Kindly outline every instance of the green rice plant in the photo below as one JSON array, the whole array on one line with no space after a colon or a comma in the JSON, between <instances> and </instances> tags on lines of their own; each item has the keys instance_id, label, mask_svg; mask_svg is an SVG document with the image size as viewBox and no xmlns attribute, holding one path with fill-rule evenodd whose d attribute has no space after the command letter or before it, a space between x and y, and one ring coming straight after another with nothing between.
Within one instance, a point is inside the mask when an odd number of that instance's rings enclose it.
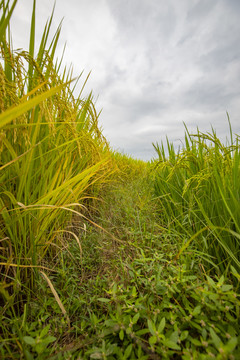
<instances>
[{"instance_id":1,"label":"green rice plant","mask_svg":"<svg viewBox=\"0 0 240 360\"><path fill-rule=\"evenodd\" d=\"M170 231L179 233L179 253L177 257L188 250L191 244L202 258L208 259L211 268L215 263L223 272L231 264L240 269L239 255L240 247L240 204L239 200L240 192L240 150L237 136L234 143L230 125L231 144L224 145L218 138L214 130L210 133L204 134L199 131L194 135L190 135L187 129L185 135L185 146L176 153L172 144L167 143L169 156L166 156L163 143L155 146L159 159L157 163L157 174L155 180L155 193L158 198L161 221L164 227Z\"/></svg>"},{"instance_id":2,"label":"green rice plant","mask_svg":"<svg viewBox=\"0 0 240 360\"><path fill-rule=\"evenodd\" d=\"M2 60L0 64L0 193L0 237L1 243L0 270L2 275L1 292L6 301L9 297L7 284L11 283L16 293L22 291L22 285L34 287L34 269L40 268L48 257L53 259L63 241L63 231L71 222L73 215L81 221L85 221L86 212L84 208L87 198L95 197L98 189L112 170L108 146L98 126L98 117L91 94L86 98L79 96L76 100L70 87L71 77L71 70L64 69L60 74L60 63L54 63L54 55L60 33L60 25L47 48L47 42L52 21L53 12L45 27L39 49L35 57L35 0L34 0L29 45L29 51L13 51L7 40L9 21L15 2L8 12L9 2L0 1L4 11L0 21L0 56Z\"/></svg>"},{"instance_id":3,"label":"green rice plant","mask_svg":"<svg viewBox=\"0 0 240 360\"><path fill-rule=\"evenodd\" d=\"M112 151L111 155L113 163L116 163L117 173L114 173L114 179L118 181L124 181L122 182L129 181L137 177L143 177L145 174L150 172L150 164L147 162L139 159L135 159L130 156L129 155L120 153L115 151Z\"/></svg>"}]
</instances>

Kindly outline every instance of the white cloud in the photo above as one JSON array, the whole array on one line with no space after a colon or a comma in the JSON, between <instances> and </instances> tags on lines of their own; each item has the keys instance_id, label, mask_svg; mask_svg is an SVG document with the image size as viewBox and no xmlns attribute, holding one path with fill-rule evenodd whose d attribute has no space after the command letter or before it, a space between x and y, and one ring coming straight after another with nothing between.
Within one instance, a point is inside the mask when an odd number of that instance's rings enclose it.
<instances>
[{"instance_id":1,"label":"white cloud","mask_svg":"<svg viewBox=\"0 0 240 360\"><path fill-rule=\"evenodd\" d=\"M192 130L197 124L202 131L210 131L210 122L218 131L220 136L225 135L228 128L226 110L229 111L234 131L239 133L240 95L239 77L240 73L240 52L239 48L240 34L240 6L238 0L222 0L218 1L198 0L127 0L57 0L54 24L55 29L64 15L60 49L67 40L65 60L68 64L73 63L76 75L84 69L86 75L92 69L92 74L85 91L93 90L94 94L99 96L97 108L104 108L100 119L105 134L113 147L121 149L133 156L148 158L155 154L151 142L161 141L167 134L172 141L183 136L184 130L182 122L185 121ZM17 6L13 34L17 44L24 43L25 49L29 30L25 23L30 23L32 0L20 0ZM37 27L43 29L46 17L50 15L54 0L42 0L37 2Z\"/></svg>"}]
</instances>

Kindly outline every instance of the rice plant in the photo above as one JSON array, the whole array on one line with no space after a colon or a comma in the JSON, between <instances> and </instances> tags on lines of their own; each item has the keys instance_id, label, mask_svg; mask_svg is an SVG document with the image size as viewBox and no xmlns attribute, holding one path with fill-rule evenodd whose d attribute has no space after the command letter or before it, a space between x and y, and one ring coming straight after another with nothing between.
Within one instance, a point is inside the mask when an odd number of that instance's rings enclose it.
<instances>
[{"instance_id":1,"label":"rice plant","mask_svg":"<svg viewBox=\"0 0 240 360\"><path fill-rule=\"evenodd\" d=\"M155 146L159 159L157 165L157 173L155 181L155 193L159 200L162 222L169 231L177 232L180 241L178 257L193 246L195 250L203 259L208 260L210 267L217 264L223 272L231 264L240 269L239 255L240 233L240 204L239 200L240 192L240 149L237 136L234 142L230 124L231 143L224 145L217 136L215 131L205 134L197 130L196 134L190 135L186 127L185 140L185 146L177 153L174 149L173 144L167 143L168 157L166 155L163 143Z\"/></svg>"},{"instance_id":2,"label":"rice plant","mask_svg":"<svg viewBox=\"0 0 240 360\"><path fill-rule=\"evenodd\" d=\"M48 47L50 28L52 24L53 12L45 27L39 48L35 55L35 0L33 6L29 46L29 51L14 51L8 38L10 17L16 1L8 11L9 2L1 1L3 12L0 23L0 54L1 58L0 69L0 149L0 225L1 252L0 265L3 276L2 281L6 294L7 288L17 281L19 292L23 283L33 286L35 276L38 272L32 270L41 269L42 262L49 253L53 255L62 244L62 235L74 214L82 220L85 199L95 196L99 185L112 169L107 143L98 127L98 115L94 106L92 93L86 98L74 97L71 87L71 69L60 72L60 62L55 62L54 57L61 28L61 23Z\"/></svg>"}]
</instances>

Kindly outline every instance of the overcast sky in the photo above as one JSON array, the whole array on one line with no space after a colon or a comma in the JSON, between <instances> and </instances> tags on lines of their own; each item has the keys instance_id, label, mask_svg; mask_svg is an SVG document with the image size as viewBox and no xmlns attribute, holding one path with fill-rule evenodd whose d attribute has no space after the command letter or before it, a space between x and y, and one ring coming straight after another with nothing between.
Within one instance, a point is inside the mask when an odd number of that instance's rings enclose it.
<instances>
[{"instance_id":1,"label":"overcast sky","mask_svg":"<svg viewBox=\"0 0 240 360\"><path fill-rule=\"evenodd\" d=\"M64 59L66 64L73 64L75 76L84 71L85 76L92 70L86 91L92 90L97 101L96 106L98 110L103 109L100 119L104 134L113 148L137 158L148 160L156 156L152 144L165 139L166 135L175 144L179 144L184 135L184 121L193 133L198 125L202 132L211 131L211 124L221 139L225 139L228 133L227 110L230 116L234 133L240 134L240 0L235 0L56 0L56 6L53 27L55 31L60 21L64 16L59 51L59 55L66 41L67 45ZM12 28L14 47L28 48L29 31L32 7L32 0L18 0L13 19ZM55 0L37 0L37 36L41 35L46 20L50 15Z\"/></svg>"}]
</instances>

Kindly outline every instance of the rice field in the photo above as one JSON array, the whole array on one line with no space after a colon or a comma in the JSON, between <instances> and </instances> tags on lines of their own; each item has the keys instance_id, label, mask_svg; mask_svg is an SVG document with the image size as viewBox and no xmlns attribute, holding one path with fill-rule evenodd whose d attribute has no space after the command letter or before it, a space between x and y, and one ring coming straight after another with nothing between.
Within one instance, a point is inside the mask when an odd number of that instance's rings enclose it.
<instances>
[{"instance_id":1,"label":"rice field","mask_svg":"<svg viewBox=\"0 0 240 360\"><path fill-rule=\"evenodd\" d=\"M185 143L177 152L170 142L155 144L156 158L148 163L113 151L104 137L98 123L99 114L94 103L92 93L83 98L83 89L87 79L72 79L72 69L63 68L63 58L55 61L55 54L61 31L61 23L53 37L49 38L54 13L47 21L37 51L35 41L35 0L33 6L28 50L15 50L10 40L11 17L17 1L0 0L0 37L0 359L205 359L239 359L240 347L239 323L240 239L240 155L239 136L233 134L229 117L229 141L223 145L213 128L211 133L202 133L198 128L193 135L185 127ZM74 91L77 82L82 82L82 89L77 98Z\"/></svg>"}]
</instances>

